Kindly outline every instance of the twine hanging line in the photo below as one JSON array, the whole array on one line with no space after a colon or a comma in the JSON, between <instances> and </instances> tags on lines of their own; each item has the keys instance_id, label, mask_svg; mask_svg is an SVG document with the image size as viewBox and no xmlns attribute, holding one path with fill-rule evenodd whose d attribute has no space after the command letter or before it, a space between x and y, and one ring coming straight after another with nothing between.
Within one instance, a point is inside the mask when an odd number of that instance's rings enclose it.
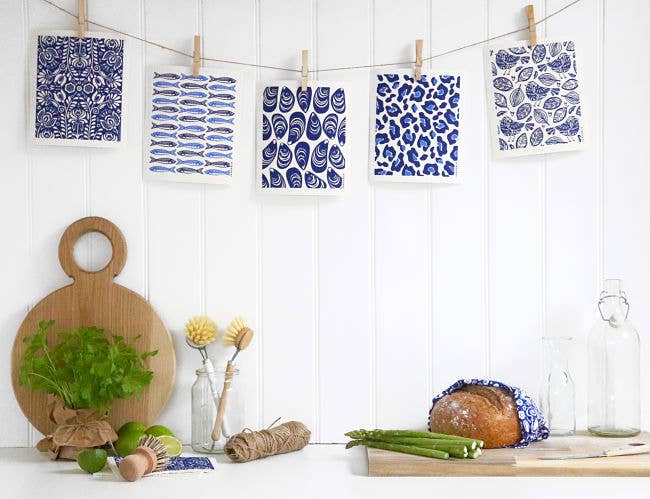
<instances>
[{"instance_id":1,"label":"twine hanging line","mask_svg":"<svg viewBox=\"0 0 650 499\"><path fill-rule=\"evenodd\" d=\"M487 43L524 31L528 31L529 27L527 24L525 27L519 28L509 32L494 36L423 58L422 61L424 62L447 55ZM86 18L87 22L108 31L113 32L132 39L193 59L193 54L181 51L146 39L91 20ZM291 72L300 73L301 69L259 64L249 63L224 59L205 57L201 56L200 60L257 68L278 70ZM360 65L325 68L309 70L308 73L317 73L346 70L375 68L408 64L414 64L415 60L410 60L390 63ZM580 2L582 0L575 0L534 23L536 26L548 20ZM77 18L76 14L58 5L50 0L42 0L47 4L72 17Z\"/></svg>"}]
</instances>

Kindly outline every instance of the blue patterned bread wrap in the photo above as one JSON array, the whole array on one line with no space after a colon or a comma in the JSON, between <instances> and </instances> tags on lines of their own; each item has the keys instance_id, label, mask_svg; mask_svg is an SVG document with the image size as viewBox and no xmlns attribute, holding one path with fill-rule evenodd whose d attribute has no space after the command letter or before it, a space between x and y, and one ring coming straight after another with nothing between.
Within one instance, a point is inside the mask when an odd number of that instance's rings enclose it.
<instances>
[{"instance_id":1,"label":"blue patterned bread wrap","mask_svg":"<svg viewBox=\"0 0 650 499\"><path fill-rule=\"evenodd\" d=\"M431 408L429 412L429 423L431 412L436 403L443 397L462 388L466 385L476 385L503 388L512 394L517 407L522 437L520 441L511 447L522 447L526 446L532 442L546 439L549 435L549 429L543 416L531 398L522 389L505 384L497 381L478 379L466 379L457 381L448 388L433 398Z\"/></svg>"}]
</instances>

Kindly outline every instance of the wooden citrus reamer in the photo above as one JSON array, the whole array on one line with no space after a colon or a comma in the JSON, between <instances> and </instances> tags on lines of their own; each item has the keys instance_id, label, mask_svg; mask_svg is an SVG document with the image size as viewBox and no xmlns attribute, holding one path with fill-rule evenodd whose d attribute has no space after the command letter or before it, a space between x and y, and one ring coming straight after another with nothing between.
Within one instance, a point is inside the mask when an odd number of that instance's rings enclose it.
<instances>
[{"instance_id":1,"label":"wooden citrus reamer","mask_svg":"<svg viewBox=\"0 0 650 499\"><path fill-rule=\"evenodd\" d=\"M224 375L224 384L219 402L214 426L211 437L215 441L221 437L222 427L231 383L234 369L234 361L241 350L247 348L250 344L253 338L253 331L245 325L232 334L232 324L224 338L224 344L236 346L236 350L232 358L228 361ZM237 323L237 319L232 323Z\"/></svg>"}]
</instances>

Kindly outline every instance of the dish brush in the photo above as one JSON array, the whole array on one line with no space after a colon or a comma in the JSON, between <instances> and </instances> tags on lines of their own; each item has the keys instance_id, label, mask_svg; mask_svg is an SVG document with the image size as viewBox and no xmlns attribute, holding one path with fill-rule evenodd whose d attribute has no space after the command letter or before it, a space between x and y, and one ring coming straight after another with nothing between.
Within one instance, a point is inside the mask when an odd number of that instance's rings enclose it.
<instances>
[{"instance_id":1,"label":"dish brush","mask_svg":"<svg viewBox=\"0 0 650 499\"><path fill-rule=\"evenodd\" d=\"M120 473L124 479L131 482L135 481L148 474L166 469L169 463L169 458L166 447L161 440L154 436L144 436L139 440L138 445L134 452L120 461L118 468Z\"/></svg>"},{"instance_id":2,"label":"dish brush","mask_svg":"<svg viewBox=\"0 0 650 499\"><path fill-rule=\"evenodd\" d=\"M236 350L232 358L228 361L224 376L224 382L222 391L218 406L216 418L212 434L212 439L216 441L220 438L223 421L227 404L228 394L232 379L232 375L234 368L234 361L241 350L243 350L249 346L253 338L253 331L247 327L244 321L241 317L236 317L228 327L222 339L224 346L235 346Z\"/></svg>"},{"instance_id":3,"label":"dish brush","mask_svg":"<svg viewBox=\"0 0 650 499\"><path fill-rule=\"evenodd\" d=\"M217 336L217 327L214 321L205 316L197 316L190 319L185 326L185 338L187 345L200 351L204 368L208 377L213 398L216 406L219 400L218 384L216 379L214 367L207 353L206 346L215 340Z\"/></svg>"}]
</instances>

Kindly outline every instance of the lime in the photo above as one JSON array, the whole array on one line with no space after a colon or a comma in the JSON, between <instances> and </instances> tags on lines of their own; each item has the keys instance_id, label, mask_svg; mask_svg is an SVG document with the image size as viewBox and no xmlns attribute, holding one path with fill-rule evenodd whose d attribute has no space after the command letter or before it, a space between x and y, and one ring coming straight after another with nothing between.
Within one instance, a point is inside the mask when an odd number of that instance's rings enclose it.
<instances>
[{"instance_id":1,"label":"lime","mask_svg":"<svg viewBox=\"0 0 650 499\"><path fill-rule=\"evenodd\" d=\"M77 461L81 469L89 473L94 473L102 470L107 462L107 455L106 450L94 448L85 450L79 453L77 457Z\"/></svg>"},{"instance_id":2,"label":"lime","mask_svg":"<svg viewBox=\"0 0 650 499\"><path fill-rule=\"evenodd\" d=\"M135 433L144 434L146 427L141 423L136 421L132 421L126 423L121 426L117 432L118 436L120 436L126 433Z\"/></svg>"},{"instance_id":3,"label":"lime","mask_svg":"<svg viewBox=\"0 0 650 499\"><path fill-rule=\"evenodd\" d=\"M145 434L155 436L157 437L165 435L169 436L173 436L173 432L166 427L162 425L154 425L144 430Z\"/></svg>"},{"instance_id":4,"label":"lime","mask_svg":"<svg viewBox=\"0 0 650 499\"><path fill-rule=\"evenodd\" d=\"M168 455L171 457L179 456L182 451L182 444L176 437L168 435L162 435L157 438L166 446Z\"/></svg>"},{"instance_id":5,"label":"lime","mask_svg":"<svg viewBox=\"0 0 650 499\"><path fill-rule=\"evenodd\" d=\"M123 433L114 444L114 448L118 454L123 457L128 455L132 453L138 445L138 443L143 434L133 431L131 432Z\"/></svg>"}]
</instances>

